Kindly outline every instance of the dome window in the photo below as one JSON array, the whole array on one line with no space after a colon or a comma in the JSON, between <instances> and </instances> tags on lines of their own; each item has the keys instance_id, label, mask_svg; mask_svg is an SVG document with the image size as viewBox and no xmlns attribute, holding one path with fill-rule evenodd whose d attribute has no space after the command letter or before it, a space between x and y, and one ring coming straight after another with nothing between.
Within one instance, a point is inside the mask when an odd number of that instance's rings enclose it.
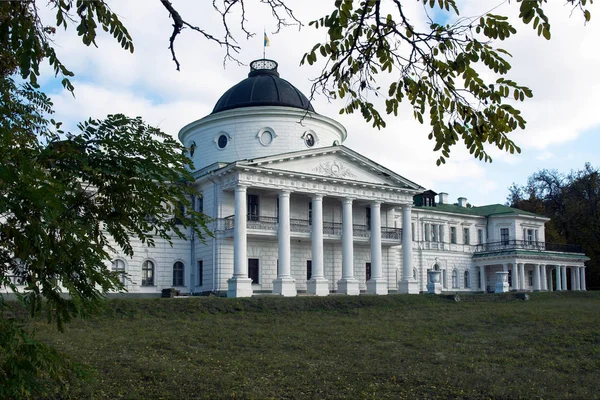
<instances>
[{"instance_id":1,"label":"dome window","mask_svg":"<svg viewBox=\"0 0 600 400\"><path fill-rule=\"evenodd\" d=\"M308 148L314 147L318 140L316 134L312 131L307 131L303 136L304 142Z\"/></svg>"},{"instance_id":2,"label":"dome window","mask_svg":"<svg viewBox=\"0 0 600 400\"><path fill-rule=\"evenodd\" d=\"M274 131L273 129L266 127L261 129L260 129L257 135L257 137L260 142L263 146L269 146L274 140L277 136Z\"/></svg>"},{"instance_id":3,"label":"dome window","mask_svg":"<svg viewBox=\"0 0 600 400\"><path fill-rule=\"evenodd\" d=\"M189 149L189 153L190 157L193 157L197 146L194 140L193 142L191 142Z\"/></svg>"},{"instance_id":4,"label":"dome window","mask_svg":"<svg viewBox=\"0 0 600 400\"><path fill-rule=\"evenodd\" d=\"M218 149L222 150L226 148L229 143L231 139L231 137L225 132L220 132L215 138L214 140L218 148Z\"/></svg>"}]
</instances>

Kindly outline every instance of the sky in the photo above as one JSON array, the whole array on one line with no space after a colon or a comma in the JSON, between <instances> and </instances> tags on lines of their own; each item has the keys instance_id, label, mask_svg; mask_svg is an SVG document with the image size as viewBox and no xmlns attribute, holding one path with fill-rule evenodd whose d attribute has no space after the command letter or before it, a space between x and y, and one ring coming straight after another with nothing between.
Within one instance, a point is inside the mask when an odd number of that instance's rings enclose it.
<instances>
[{"instance_id":1,"label":"sky","mask_svg":"<svg viewBox=\"0 0 600 400\"><path fill-rule=\"evenodd\" d=\"M451 201L465 196L472 205L505 203L511 183L525 184L528 176L540 169L555 169L566 173L583 167L586 162L600 168L600 45L600 7L591 6L592 19L586 26L579 12L572 12L565 1L553 0L544 7L551 23L552 38L549 42L537 36L532 28L518 21L518 3L499 0L458 0L461 16L479 15L494 8L494 13L511 16L518 33L500 45L512 54L512 68L507 77L533 89L534 97L518 105L527 123L526 129L515 131L510 137L522 150L521 154L513 155L487 147L494 161L490 164L474 159L460 143L452 149L449 161L438 168L435 163L438 156L433 151L434 143L428 140L428 124L421 125L413 119L410 104L401 104L398 117L385 116L387 127L379 131L359 115L339 115L337 111L345 105L343 99L331 102L318 94L311 102L318 113L334 118L346 127L349 135L344 145L428 189L448 193ZM306 94L310 94L311 80L319 75L319 66L300 66L301 57L316 43L326 39L325 31L308 26L308 22L332 12L333 3L320 0L290 0L286 3L304 25L287 27L276 33L276 23L268 7L257 0L246 0L246 27L257 35L248 39L238 30L240 12L233 14L230 23L241 50L237 57L245 66L230 61L223 65L224 49L188 29L179 36L175 45L182 71L176 71L168 46L172 23L167 12L157 0L108 1L134 38L135 53L124 52L110 35L100 32L97 41L98 47L85 47L72 29L59 29L54 38L58 58L74 72L75 96L64 90L47 65L42 70L41 84L55 104L55 119L63 121L65 128L75 131L77 122L116 113L142 117L149 123L176 137L182 127L209 114L220 96L228 89L246 77L252 60L263 57L263 29L270 38L270 46L266 48L266 57L278 61L280 75ZM212 1L170 0L187 21L217 35L223 35L223 27L218 14L211 10ZM405 1L407 13L416 26L425 26L428 17L418 1ZM51 25L55 14L43 7L40 11L46 25ZM436 20L451 21L455 16L451 14L432 13Z\"/></svg>"}]
</instances>

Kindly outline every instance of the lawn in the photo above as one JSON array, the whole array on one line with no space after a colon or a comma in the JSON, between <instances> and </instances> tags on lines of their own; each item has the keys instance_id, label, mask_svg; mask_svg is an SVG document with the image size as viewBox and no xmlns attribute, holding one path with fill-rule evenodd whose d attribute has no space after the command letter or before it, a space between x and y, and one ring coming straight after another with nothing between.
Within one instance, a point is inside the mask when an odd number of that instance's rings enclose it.
<instances>
[{"instance_id":1,"label":"lawn","mask_svg":"<svg viewBox=\"0 0 600 400\"><path fill-rule=\"evenodd\" d=\"M246 299L227 299L210 297L179 299L112 300L101 318L73 321L63 334L50 327L39 322L38 335L74 359L94 369L89 381L72 384L62 398L224 399L382 398L466 398L470 399L503 398L584 398L600 398L600 292L533 293L528 301L519 300L513 295L464 295L458 303L446 297L397 295L348 297L344 296L283 298L269 296Z\"/></svg>"}]
</instances>

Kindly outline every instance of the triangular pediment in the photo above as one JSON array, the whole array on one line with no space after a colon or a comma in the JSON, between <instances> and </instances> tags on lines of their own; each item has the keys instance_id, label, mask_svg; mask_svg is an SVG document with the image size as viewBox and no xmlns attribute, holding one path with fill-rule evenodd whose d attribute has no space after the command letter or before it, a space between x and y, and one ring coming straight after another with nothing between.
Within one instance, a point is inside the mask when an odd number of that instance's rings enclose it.
<instances>
[{"instance_id":1,"label":"triangular pediment","mask_svg":"<svg viewBox=\"0 0 600 400\"><path fill-rule=\"evenodd\" d=\"M290 153L281 154L243 162L243 164L273 171L324 177L335 179L418 190L422 190L422 187L383 167L371 160L343 146L330 147Z\"/></svg>"}]
</instances>

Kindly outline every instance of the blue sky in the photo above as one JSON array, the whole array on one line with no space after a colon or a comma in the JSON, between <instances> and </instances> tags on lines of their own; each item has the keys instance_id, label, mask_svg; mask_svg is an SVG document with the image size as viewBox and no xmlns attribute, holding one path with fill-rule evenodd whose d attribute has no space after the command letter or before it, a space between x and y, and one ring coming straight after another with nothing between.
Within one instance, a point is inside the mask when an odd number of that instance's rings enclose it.
<instances>
[{"instance_id":1,"label":"blue sky","mask_svg":"<svg viewBox=\"0 0 600 400\"><path fill-rule=\"evenodd\" d=\"M530 174L542 168L557 169L564 172L582 167L586 161L600 167L600 111L600 52L597 45L600 35L596 6L592 8L592 21L584 28L582 18L560 2L554 1L546 6L552 23L553 39L548 42L537 37L531 28L515 22L519 35L501 45L513 54L511 77L534 90L534 98L520 106L528 123L526 130L517 132L511 137L523 150L522 154L513 156L499 151L491 151L495 161L490 165L474 159L460 145L453 149L449 163L436 168L432 142L427 140L428 128L414 121L409 105L401 108L398 118L387 116L388 128L376 131L358 115L337 115L344 102L330 103L318 95L312 102L317 112L332 117L346 126L349 135L345 145L427 188L448 193L452 201L464 196L474 205L505 202L509 187L513 182L524 184ZM103 34L98 39L99 48L85 48L74 32L60 29L55 38L59 57L75 74L76 98L64 91L57 80L52 80L49 68L44 69L44 87L54 100L57 120L72 128L80 121L89 117L102 118L107 114L120 112L133 116L141 115L145 120L176 136L181 127L208 114L222 93L247 75L249 67L229 62L223 67L223 49L187 29L175 43L183 70L176 72L168 47L171 23L166 12L157 0L129 0L125 2L110 2L132 34L136 48L134 55L120 49L113 39ZM268 8L251 1L247 10L248 28L258 34L247 41L239 31L234 31L241 47L239 59L245 63L262 57L263 29L267 31L272 45L267 48L267 58L278 60L280 74L306 94L310 92L311 78L318 76L318 67L298 66L302 55L318 41L325 39L325 32L307 26L287 28L275 35L276 27ZM217 34L223 30L207 2L176 0L172 2L189 21ZM517 17L519 4L493 0L460 0L462 16L477 15L502 3L494 12ZM305 23L330 11L330 5L317 0L289 1L298 17ZM426 22L424 10L416 1L406 3L406 11L417 26ZM42 10L44 18L52 18L54 13Z\"/></svg>"}]
</instances>

